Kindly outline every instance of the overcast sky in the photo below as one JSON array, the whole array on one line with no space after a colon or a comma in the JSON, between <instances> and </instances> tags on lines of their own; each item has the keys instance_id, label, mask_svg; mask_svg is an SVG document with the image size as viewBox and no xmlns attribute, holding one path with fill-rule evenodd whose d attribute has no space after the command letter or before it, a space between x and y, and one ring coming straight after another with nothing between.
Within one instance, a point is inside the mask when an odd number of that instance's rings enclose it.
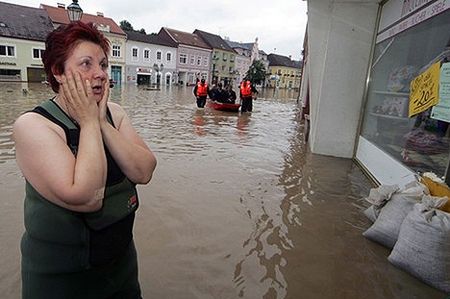
<instances>
[{"instance_id":1,"label":"overcast sky","mask_svg":"<svg viewBox=\"0 0 450 299\"><path fill-rule=\"evenodd\" d=\"M79 0L79 4L85 13L94 14L102 11L106 17L111 17L118 25L121 20L128 20L136 30L144 28L147 33L158 32L162 26L187 32L192 32L197 29L228 37L233 41L242 42L253 42L257 36L259 48L268 54L273 53L286 56L292 55L292 59L299 60L302 48L307 19L306 10L306 1L298 0L221 0L217 1L169 0L160 1L152 0ZM54 6L59 2L68 6L72 0L63 1L53 0L0 0L0 1L38 8L41 3Z\"/></svg>"}]
</instances>

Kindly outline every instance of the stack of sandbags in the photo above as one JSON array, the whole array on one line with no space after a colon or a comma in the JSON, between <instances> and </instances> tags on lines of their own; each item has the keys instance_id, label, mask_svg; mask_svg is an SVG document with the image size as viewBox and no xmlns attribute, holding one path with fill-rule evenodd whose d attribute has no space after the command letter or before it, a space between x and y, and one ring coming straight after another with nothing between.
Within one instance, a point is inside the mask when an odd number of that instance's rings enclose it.
<instances>
[{"instance_id":1,"label":"stack of sandbags","mask_svg":"<svg viewBox=\"0 0 450 299\"><path fill-rule=\"evenodd\" d=\"M397 241L388 259L391 263L415 276L430 285L447 293L450 293L450 214L438 209L443 207L448 201L448 197L440 197L424 196L421 203L416 204L413 209L407 216L402 223Z\"/></svg>"},{"instance_id":2,"label":"stack of sandbags","mask_svg":"<svg viewBox=\"0 0 450 299\"><path fill-rule=\"evenodd\" d=\"M366 199L373 205L363 213L371 219L375 219L373 225L363 233L364 236L389 248L393 248L388 260L394 265L420 279L426 283L446 293L450 293L450 188L432 173L425 173L419 182L414 182L400 189L396 186L382 186L372 190Z\"/></svg>"},{"instance_id":3,"label":"stack of sandbags","mask_svg":"<svg viewBox=\"0 0 450 299\"><path fill-rule=\"evenodd\" d=\"M396 186L386 186L380 190L373 193L381 195L377 197L372 197L369 195L368 200L371 200L373 205L368 209L372 208L374 212L373 215L377 216L372 226L363 233L365 237L381 244L389 248L392 248L397 240L401 225L404 219L413 208L415 204L420 202L423 196L429 192L426 186L416 181L415 181L400 189ZM366 216L370 213L365 211Z\"/></svg>"}]
</instances>

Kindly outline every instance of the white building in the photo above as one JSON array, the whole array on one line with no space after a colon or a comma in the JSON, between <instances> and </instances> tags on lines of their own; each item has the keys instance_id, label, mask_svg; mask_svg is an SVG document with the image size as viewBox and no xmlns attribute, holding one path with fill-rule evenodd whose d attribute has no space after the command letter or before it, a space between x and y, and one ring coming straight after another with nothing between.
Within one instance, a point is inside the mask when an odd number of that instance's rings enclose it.
<instances>
[{"instance_id":1,"label":"white building","mask_svg":"<svg viewBox=\"0 0 450 299\"><path fill-rule=\"evenodd\" d=\"M176 70L177 44L168 40L163 40L157 35L152 34L148 35L137 32L126 31L127 36L126 49L126 83L135 83L139 85L144 84L171 85L176 82L174 74Z\"/></svg>"},{"instance_id":2,"label":"white building","mask_svg":"<svg viewBox=\"0 0 450 299\"><path fill-rule=\"evenodd\" d=\"M424 72L433 64L441 68L449 68L450 52L450 3L446 1L431 0L417 1L390 0L381 2L377 0L356 1L308 0L308 23L301 94L302 103L309 108L310 128L308 143L313 153L350 158L354 158L376 182L384 184L403 184L411 180L416 172L431 171L450 182L449 165L450 149L449 126L450 118L444 110L434 104L418 111L414 101L415 95L410 88L412 80Z\"/></svg>"}]
</instances>

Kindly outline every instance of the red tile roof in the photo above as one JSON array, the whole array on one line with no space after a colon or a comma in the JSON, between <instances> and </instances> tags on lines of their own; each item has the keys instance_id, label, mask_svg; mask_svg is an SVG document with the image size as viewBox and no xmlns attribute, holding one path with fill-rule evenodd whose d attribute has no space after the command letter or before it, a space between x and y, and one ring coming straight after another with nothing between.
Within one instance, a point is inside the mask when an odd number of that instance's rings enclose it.
<instances>
[{"instance_id":1,"label":"red tile roof","mask_svg":"<svg viewBox=\"0 0 450 299\"><path fill-rule=\"evenodd\" d=\"M81 20L82 22L87 23L91 22L97 24L105 26L109 26L111 33L122 35L126 35L124 31L110 18L87 14L83 13ZM69 24L68 14L67 16L67 10L63 8L54 7L42 4L41 3L41 7L46 10L49 16L53 23L60 24Z\"/></svg>"}]
</instances>

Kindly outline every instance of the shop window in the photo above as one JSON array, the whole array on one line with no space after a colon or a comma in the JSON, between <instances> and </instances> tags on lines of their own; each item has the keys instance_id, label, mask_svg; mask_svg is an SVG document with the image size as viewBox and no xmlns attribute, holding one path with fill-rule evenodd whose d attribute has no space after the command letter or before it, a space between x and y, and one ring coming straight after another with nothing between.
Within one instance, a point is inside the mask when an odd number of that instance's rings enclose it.
<instances>
[{"instance_id":1,"label":"shop window","mask_svg":"<svg viewBox=\"0 0 450 299\"><path fill-rule=\"evenodd\" d=\"M444 176L449 162L449 150L450 146L449 133L449 119L438 119L432 116L432 107L418 114L408 117L410 86L410 82L435 62L441 62L450 61L450 9L438 15L425 21L394 36L377 43L375 47L362 130L362 136L415 172L421 172L432 171L439 176Z\"/></svg>"}]
</instances>

